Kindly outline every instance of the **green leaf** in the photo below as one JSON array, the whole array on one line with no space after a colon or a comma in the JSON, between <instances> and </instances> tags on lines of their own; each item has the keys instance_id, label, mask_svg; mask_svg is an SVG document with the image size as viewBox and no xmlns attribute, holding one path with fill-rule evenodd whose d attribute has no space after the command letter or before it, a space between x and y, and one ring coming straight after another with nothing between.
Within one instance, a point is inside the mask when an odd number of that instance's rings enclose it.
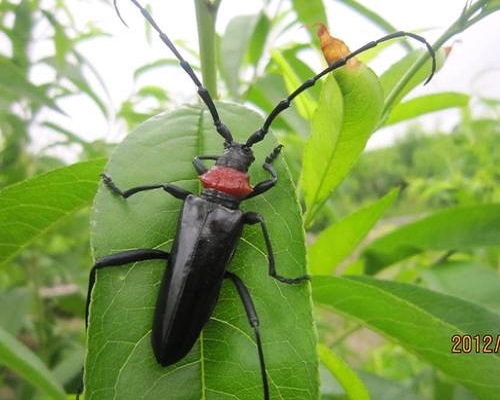
<instances>
[{"instance_id":1,"label":"green leaf","mask_svg":"<svg viewBox=\"0 0 500 400\"><path fill-rule=\"evenodd\" d=\"M48 57L41 60L56 70L60 76L67 78L77 89L87 95L98 107L105 117L108 113L106 105L98 96L91 87L81 68L81 64L74 64L70 62L66 62L63 67L59 67L55 57Z\"/></svg>"},{"instance_id":2,"label":"green leaf","mask_svg":"<svg viewBox=\"0 0 500 400\"><path fill-rule=\"evenodd\" d=\"M418 117L425 114L450 108L467 106L470 96L466 94L454 92L443 92L417 97L398 104L393 108L388 117L384 122L385 126Z\"/></svg>"},{"instance_id":3,"label":"green leaf","mask_svg":"<svg viewBox=\"0 0 500 400\"><path fill-rule=\"evenodd\" d=\"M384 378L380 376L363 371L359 371L358 373L363 382L370 394L372 399L395 400L422 400L421 395L417 394L419 387L411 384L413 382L405 382L407 381L400 382ZM415 380L420 378L419 374ZM466 399L459 399L462 400L468 400Z\"/></svg>"},{"instance_id":4,"label":"green leaf","mask_svg":"<svg viewBox=\"0 0 500 400\"><path fill-rule=\"evenodd\" d=\"M380 15L372 10L366 7L360 3L354 0L340 0L341 3L350 8L367 19L376 26L378 26L383 32L388 33L392 33L398 31L398 29ZM409 50L412 48L406 41L399 42Z\"/></svg>"},{"instance_id":5,"label":"green leaf","mask_svg":"<svg viewBox=\"0 0 500 400\"><path fill-rule=\"evenodd\" d=\"M451 261L438 265L431 269L425 270L421 272L422 279L427 285L431 289L439 291L468 300L500 312L500 276L498 272L493 269L472 263L461 261Z\"/></svg>"},{"instance_id":6,"label":"green leaf","mask_svg":"<svg viewBox=\"0 0 500 400\"><path fill-rule=\"evenodd\" d=\"M265 13L261 13L258 20L253 32L249 45L248 52L248 62L256 67L261 59L264 51L266 42L271 28L271 22Z\"/></svg>"},{"instance_id":7,"label":"green leaf","mask_svg":"<svg viewBox=\"0 0 500 400\"><path fill-rule=\"evenodd\" d=\"M394 64L380 76L380 82L382 85L385 99L392 95L393 90L395 90L398 84L408 72L408 71L427 50L419 49L410 52L399 61ZM398 92L393 104L398 104L402 98L417 86L426 81L430 74L431 70L431 61L429 58L424 64L411 78L404 88ZM436 69L439 70L444 63L446 56L444 50L441 49L436 52Z\"/></svg>"},{"instance_id":8,"label":"green leaf","mask_svg":"<svg viewBox=\"0 0 500 400\"><path fill-rule=\"evenodd\" d=\"M13 98L18 99L25 97L31 102L47 106L55 111L62 112L55 103L55 102L48 97L42 87L36 86L29 82L23 73L23 69L15 65L8 59L0 55L0 90L3 96L6 94Z\"/></svg>"},{"instance_id":9,"label":"green leaf","mask_svg":"<svg viewBox=\"0 0 500 400\"><path fill-rule=\"evenodd\" d=\"M343 314L352 317L404 347L470 390L481 400L497 399L500 392L500 383L498 379L500 371L500 359L499 355L472 352L468 354L464 353L452 353L452 336L465 334L497 336L500 323L500 315L478 305L450 296L437 293L412 285L374 279L367 277L337 278L332 277L313 277L313 297L316 302L333 308Z\"/></svg>"},{"instance_id":10,"label":"green leaf","mask_svg":"<svg viewBox=\"0 0 500 400\"><path fill-rule=\"evenodd\" d=\"M102 398L138 399L159 399L168 394L169 399L220 399L223 392L243 399L255 400L262 397L262 386L254 337L240 300L230 282L225 282L214 313L192 351L181 362L166 368L159 366L152 353L150 338L153 311L161 278L165 267L164 262L143 262L129 266L99 270L91 303L85 380L86 400ZM316 340L311 312L309 284L285 285L269 277L265 246L259 226L245 227L238 249L228 268L240 276L248 286L260 318L260 328L270 385L271 396L286 399L318 399ZM172 112L154 117L138 127L115 151L106 170L119 187L127 188L141 184L171 182L195 193L199 192L199 182L191 161L197 154L221 154L223 141L215 131L208 110L186 105ZM169 251L175 234L182 202L161 191L141 193L126 200L112 195L107 188L101 187L95 200L92 218L92 245L97 258L127 249L142 248L161 248ZM258 211L266 219L280 274L292 277L301 276L305 271L304 235L299 206L283 158L279 157L274 163L280 179L277 186L265 194L242 204L243 211ZM264 122L252 111L233 104L216 103L222 118L236 139L244 140ZM260 165L276 143L271 136L254 148L257 161L249 171L253 184L269 177Z\"/></svg>"},{"instance_id":11,"label":"green leaf","mask_svg":"<svg viewBox=\"0 0 500 400\"><path fill-rule=\"evenodd\" d=\"M292 65L284 55L283 53L277 50L271 52L271 57L278 66L281 73L285 81L286 86L289 93L293 92L295 90L303 83L303 79L300 78ZM302 117L309 120L313 114L314 111L317 107L317 102L307 90L298 95L294 100L294 106Z\"/></svg>"},{"instance_id":12,"label":"green leaf","mask_svg":"<svg viewBox=\"0 0 500 400\"><path fill-rule=\"evenodd\" d=\"M259 20L259 15L241 15L235 17L230 21L222 38L220 43L221 53L221 74L231 95L237 99L239 96L239 80L240 70L243 64L244 58L247 52L251 37Z\"/></svg>"},{"instance_id":13,"label":"green leaf","mask_svg":"<svg viewBox=\"0 0 500 400\"><path fill-rule=\"evenodd\" d=\"M298 19L309 31L313 40L318 41L317 37L315 33L315 24L319 22L328 25L328 21L325 9L322 0L292 0L292 6L296 13L297 13Z\"/></svg>"},{"instance_id":14,"label":"green leaf","mask_svg":"<svg viewBox=\"0 0 500 400\"><path fill-rule=\"evenodd\" d=\"M0 327L0 364L4 365L18 374L24 379L32 384L47 394L51 396L50 398L56 400L66 400L66 396L64 390L51 374L47 367L43 363L32 351Z\"/></svg>"},{"instance_id":15,"label":"green leaf","mask_svg":"<svg viewBox=\"0 0 500 400\"><path fill-rule=\"evenodd\" d=\"M24 76L27 76L28 67L30 62L29 59L29 46L33 25L33 18L31 10L31 5L29 0L24 0L15 6L15 23L11 30L5 30L12 44L12 62L21 69Z\"/></svg>"},{"instance_id":16,"label":"green leaf","mask_svg":"<svg viewBox=\"0 0 500 400\"><path fill-rule=\"evenodd\" d=\"M0 264L5 262L58 222L86 206L90 205L96 190L99 173L105 163L102 159L80 163L54 170L10 186L0 191Z\"/></svg>"},{"instance_id":17,"label":"green leaf","mask_svg":"<svg viewBox=\"0 0 500 400\"><path fill-rule=\"evenodd\" d=\"M331 373L337 380L343 388L348 400L369 400L370 396L366 388L363 383L352 369L339 357L332 351L324 345L319 345L318 350L321 362Z\"/></svg>"},{"instance_id":18,"label":"green leaf","mask_svg":"<svg viewBox=\"0 0 500 400\"><path fill-rule=\"evenodd\" d=\"M289 46L281 52L283 56L295 75L298 79L297 86L288 88L289 93L290 92L296 89L307 80L313 77L317 74L317 71L313 70L309 64L301 59L301 55L305 51L310 50L310 46L305 44L296 44ZM320 96L323 84L323 79L319 79L313 86L309 88L304 92L310 94L313 99L317 100ZM315 102L315 107L317 107L317 103Z\"/></svg>"},{"instance_id":19,"label":"green leaf","mask_svg":"<svg viewBox=\"0 0 500 400\"><path fill-rule=\"evenodd\" d=\"M438 212L413 223L408 224L389 233L376 240L364 250L362 256L365 261L366 272L370 274L376 273L385 267L406 258L424 251L437 250L447 251L452 250L464 250L479 247L500 245L500 204L486 204L466 207L455 207Z\"/></svg>"},{"instance_id":20,"label":"green leaf","mask_svg":"<svg viewBox=\"0 0 500 400\"><path fill-rule=\"evenodd\" d=\"M54 16L53 14L46 10L42 10L42 12L52 26L54 30L54 36L55 58L58 68L63 68L66 62L66 56L71 50L73 46L73 42L67 35L65 31L65 27L60 24Z\"/></svg>"},{"instance_id":21,"label":"green leaf","mask_svg":"<svg viewBox=\"0 0 500 400\"><path fill-rule=\"evenodd\" d=\"M379 121L383 104L383 94L377 77L365 64L360 64L355 67L348 67L337 71L326 79L317 109L311 122L311 135L304 152L304 164L302 182L306 203L306 226L313 220L316 213L332 192L342 181L351 169Z\"/></svg>"},{"instance_id":22,"label":"green leaf","mask_svg":"<svg viewBox=\"0 0 500 400\"><path fill-rule=\"evenodd\" d=\"M244 99L258 105L262 109L267 110L271 110L283 99L288 95L285 84L281 75L269 73L260 77L250 85ZM281 114L279 118L273 123L273 128L278 129L278 128L290 130L300 136L305 136L304 132L308 132L308 124L297 112L294 106Z\"/></svg>"},{"instance_id":23,"label":"green leaf","mask_svg":"<svg viewBox=\"0 0 500 400\"><path fill-rule=\"evenodd\" d=\"M60 356L61 360L53 367L52 373L55 378L64 385L69 384L76 378L81 382L83 361L85 356L85 350L83 346L74 344L70 348L65 348ZM79 309L84 311L84 306ZM73 395L71 400L76 400Z\"/></svg>"},{"instance_id":24,"label":"green leaf","mask_svg":"<svg viewBox=\"0 0 500 400\"><path fill-rule=\"evenodd\" d=\"M19 287L11 290L3 290L0 294L0 308L2 312L0 315L0 327L2 327L10 334L15 336L25 325L25 316L30 313L30 307L33 303L33 299L29 289ZM15 303L15 307L11 306Z\"/></svg>"},{"instance_id":25,"label":"green leaf","mask_svg":"<svg viewBox=\"0 0 500 400\"><path fill-rule=\"evenodd\" d=\"M152 70L166 66L173 66L178 67L180 62L176 59L165 59L167 58L163 59L155 60L154 62L143 65L135 70L133 76L135 81L139 78L139 77ZM197 68L193 66L192 65L193 70L197 70Z\"/></svg>"},{"instance_id":26,"label":"green leaf","mask_svg":"<svg viewBox=\"0 0 500 400\"><path fill-rule=\"evenodd\" d=\"M309 250L309 260L310 270L312 274L323 275L328 275L353 251L366 236L370 230L381 217L387 208L392 204L398 193L398 190L393 190L378 201L367 207L361 209L341 220L333 224L321 232Z\"/></svg>"}]
</instances>

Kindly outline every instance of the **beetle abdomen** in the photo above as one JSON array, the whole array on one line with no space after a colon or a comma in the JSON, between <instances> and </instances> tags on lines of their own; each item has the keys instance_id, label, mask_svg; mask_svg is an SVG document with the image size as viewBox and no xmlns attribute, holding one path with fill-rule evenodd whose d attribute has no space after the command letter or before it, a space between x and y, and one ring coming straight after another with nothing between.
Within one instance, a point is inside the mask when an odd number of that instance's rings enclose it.
<instances>
[{"instance_id":1,"label":"beetle abdomen","mask_svg":"<svg viewBox=\"0 0 500 400\"><path fill-rule=\"evenodd\" d=\"M239 210L233 210L194 196L188 196L185 200L171 254L168 267L165 272L156 306L152 336L153 349L158 362L163 365L170 365L180 360L189 352L199 336L200 332L212 313L218 298L225 271L240 237L243 225L242 220L243 213Z\"/></svg>"}]
</instances>

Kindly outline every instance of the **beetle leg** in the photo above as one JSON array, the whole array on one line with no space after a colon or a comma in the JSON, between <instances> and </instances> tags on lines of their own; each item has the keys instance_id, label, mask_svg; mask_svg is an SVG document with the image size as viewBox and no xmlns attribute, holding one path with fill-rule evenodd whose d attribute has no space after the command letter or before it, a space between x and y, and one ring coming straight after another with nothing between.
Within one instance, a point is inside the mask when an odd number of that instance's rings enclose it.
<instances>
[{"instance_id":1,"label":"beetle leg","mask_svg":"<svg viewBox=\"0 0 500 400\"><path fill-rule=\"evenodd\" d=\"M116 186L111 177L103 173L101 176L105 185L114 193L126 199L136 193L143 191L152 190L161 188L170 194L179 199L184 200L191 192L177 186L168 183L164 184L149 185L145 185L134 187L125 191L122 190Z\"/></svg>"},{"instance_id":2,"label":"beetle leg","mask_svg":"<svg viewBox=\"0 0 500 400\"><path fill-rule=\"evenodd\" d=\"M277 157L280 153L284 145L279 145L274 148L272 152L266 157L263 167L266 171L270 173L271 178L261 182L254 186L253 191L245 199L245 200L256 196L261 194L265 192L276 185L278 179L277 174L272 165L272 163Z\"/></svg>"},{"instance_id":3,"label":"beetle leg","mask_svg":"<svg viewBox=\"0 0 500 400\"><path fill-rule=\"evenodd\" d=\"M199 176L207 172L207 168L203 165L202 160L217 160L220 156L210 155L201 156L197 155L199 156L195 156L192 162Z\"/></svg>"},{"instance_id":4,"label":"beetle leg","mask_svg":"<svg viewBox=\"0 0 500 400\"><path fill-rule=\"evenodd\" d=\"M275 266L274 252L273 251L271 242L265 222L263 216L257 213L252 212L244 213L244 223L252 225L258 223L260 224L264 238L265 244L267 249L268 257L269 271L269 275L274 278L283 283L290 284L298 284L310 279L309 275L305 275L295 278L287 278L277 274Z\"/></svg>"},{"instance_id":5,"label":"beetle leg","mask_svg":"<svg viewBox=\"0 0 500 400\"><path fill-rule=\"evenodd\" d=\"M88 315L92 290L95 282L96 274L97 270L108 267L119 266L141 261L161 259L168 259L169 253L160 250L152 249L136 249L134 250L129 250L114 254L98 259L90 271L88 291L87 295L85 317L85 324L88 325Z\"/></svg>"},{"instance_id":6,"label":"beetle leg","mask_svg":"<svg viewBox=\"0 0 500 400\"><path fill-rule=\"evenodd\" d=\"M88 291L87 295L85 311L85 326L88 327L88 318L91 295L93 287L95 283L96 273L98 269L109 267L118 266L122 266L127 264L141 261L161 259L168 259L169 253L160 250L152 249L137 249L133 250L129 250L114 254L98 259L90 271ZM76 400L79 400L80 395L83 393L83 370L82 373L82 380L77 389L76 396Z\"/></svg>"},{"instance_id":7,"label":"beetle leg","mask_svg":"<svg viewBox=\"0 0 500 400\"><path fill-rule=\"evenodd\" d=\"M254 331L258 353L263 386L264 400L269 400L269 391L267 375L263 350L260 335L259 326L259 322L256 310L249 292L247 288L241 279L233 273L226 271L225 273L225 277L231 280L235 286L242 302L249 322Z\"/></svg>"}]
</instances>

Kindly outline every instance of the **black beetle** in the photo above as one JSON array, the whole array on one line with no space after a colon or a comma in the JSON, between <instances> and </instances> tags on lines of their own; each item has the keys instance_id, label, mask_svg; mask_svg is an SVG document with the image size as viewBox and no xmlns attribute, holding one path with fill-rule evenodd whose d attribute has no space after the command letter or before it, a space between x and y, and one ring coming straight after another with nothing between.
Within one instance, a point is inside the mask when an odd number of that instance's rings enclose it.
<instances>
[{"instance_id":1,"label":"black beetle","mask_svg":"<svg viewBox=\"0 0 500 400\"><path fill-rule=\"evenodd\" d=\"M155 249L137 249L120 252L98 259L92 269L90 275L86 311L87 320L92 290L98 270L106 267L119 266L146 260L164 259L167 264L157 298L151 337L153 351L158 363L164 366L174 364L186 356L193 346L214 309L223 280L227 278L235 285L255 335L261 372L263 399L268 400L270 396L264 356L260 336L258 316L248 290L241 279L226 269L236 249L245 224L260 224L267 251L269 275L284 284L299 284L309 279L307 275L291 278L280 276L276 270L273 249L263 216L254 212L243 212L238 208L241 202L261 194L275 186L278 178L272 163L280 153L282 146L278 146L266 157L263 167L271 177L251 187L249 183L248 169L255 159L251 147L265 138L272 123L279 114L290 106L293 99L302 92L315 84L317 80L334 70L345 65L348 60L382 42L400 37L407 36L424 43L432 57L432 71L429 80L435 70L435 57L431 46L420 36L405 32L396 32L369 43L332 64L315 76L306 81L276 106L266 118L263 125L243 143L236 142L222 121L211 97L192 69L166 35L160 29L149 13L135 0L131 0L180 62L181 66L195 84L200 97L208 109L218 134L224 139L223 155L195 156L193 163L203 187L201 194L197 196L184 189L169 183L139 186L122 191L107 174L102 175L104 183L114 194L126 198L143 191L162 189L183 202L176 233L170 253ZM216 163L207 170L203 160L212 160Z\"/></svg>"}]
</instances>

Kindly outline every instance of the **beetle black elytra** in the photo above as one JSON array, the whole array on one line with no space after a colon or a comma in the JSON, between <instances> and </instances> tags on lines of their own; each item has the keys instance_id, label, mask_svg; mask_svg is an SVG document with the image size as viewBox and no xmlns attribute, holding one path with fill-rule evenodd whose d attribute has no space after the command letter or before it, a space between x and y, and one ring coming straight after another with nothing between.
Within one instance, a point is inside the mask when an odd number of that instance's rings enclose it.
<instances>
[{"instance_id":1,"label":"beetle black elytra","mask_svg":"<svg viewBox=\"0 0 500 400\"><path fill-rule=\"evenodd\" d=\"M435 57L431 46L420 36L405 32L396 32L369 43L332 64L315 76L303 83L285 99L278 103L267 117L262 126L241 143L235 141L229 128L222 122L213 100L192 69L167 36L163 33L147 10L135 0L131 0L179 61L180 65L197 87L199 96L207 108L217 132L224 140L224 150L222 155L200 155L193 158L193 164L203 186L201 194L197 196L184 189L169 183L137 186L127 190L121 190L108 175L103 174L103 181L112 193L125 199L140 192L161 189L184 202L170 253L155 249L137 249L120 252L98 259L90 272L86 312L87 320L92 290L98 269L114 266L120 266L147 260L165 260L167 265L157 299L151 336L152 349L158 363L164 366L174 364L183 359L193 346L214 309L223 280L227 279L233 283L238 293L255 336L261 375L263 399L269 400L270 393L257 313L248 289L239 277L226 269L237 247L244 225L259 224L267 251L269 275L284 284L299 284L308 280L307 275L290 278L277 274L272 244L263 216L258 213L241 211L239 207L241 202L264 193L276 185L278 177L272 162L279 156L282 146L276 146L264 160L263 167L270 177L252 187L249 182L248 169L255 160L251 147L264 139L277 116L289 107L295 97L315 84L317 80L343 65L357 55L385 41L406 36L424 43L432 57L432 70L427 82L435 72ZM205 160L215 161L214 165L208 169L204 164Z\"/></svg>"}]
</instances>

